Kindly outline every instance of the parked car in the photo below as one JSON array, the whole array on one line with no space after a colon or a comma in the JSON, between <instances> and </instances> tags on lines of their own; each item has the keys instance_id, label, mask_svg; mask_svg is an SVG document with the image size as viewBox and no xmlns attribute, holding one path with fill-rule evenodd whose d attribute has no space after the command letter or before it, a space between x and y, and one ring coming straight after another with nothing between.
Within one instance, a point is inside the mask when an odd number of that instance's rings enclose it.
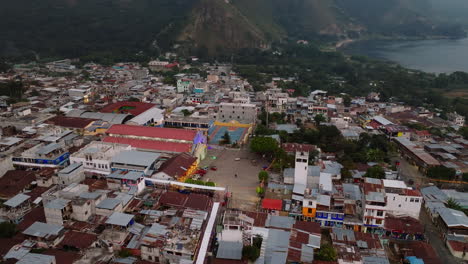
<instances>
[{"instance_id":1,"label":"parked car","mask_svg":"<svg viewBox=\"0 0 468 264\"><path fill-rule=\"evenodd\" d=\"M213 171L217 171L217 167L216 166L212 166L209 168Z\"/></svg>"}]
</instances>

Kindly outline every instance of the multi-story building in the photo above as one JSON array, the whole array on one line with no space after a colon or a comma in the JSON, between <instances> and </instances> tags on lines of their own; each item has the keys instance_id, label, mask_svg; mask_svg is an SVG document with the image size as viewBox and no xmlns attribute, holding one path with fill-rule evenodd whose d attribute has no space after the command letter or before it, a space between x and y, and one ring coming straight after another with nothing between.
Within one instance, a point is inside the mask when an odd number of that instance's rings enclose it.
<instances>
[{"instance_id":1,"label":"multi-story building","mask_svg":"<svg viewBox=\"0 0 468 264\"><path fill-rule=\"evenodd\" d=\"M101 142L94 141L89 144L77 152L70 156L70 160L72 164L77 163L82 164L85 175L90 176L105 176L111 173L111 166L112 158L121 152L127 150L131 149L131 145L113 143Z\"/></svg>"},{"instance_id":2,"label":"multi-story building","mask_svg":"<svg viewBox=\"0 0 468 264\"><path fill-rule=\"evenodd\" d=\"M33 147L12 158L12 162L15 167L49 167L53 168L62 167L67 165L69 160L69 152L64 149L61 145L56 143L52 143L45 145L43 142Z\"/></svg>"},{"instance_id":3,"label":"multi-story building","mask_svg":"<svg viewBox=\"0 0 468 264\"><path fill-rule=\"evenodd\" d=\"M363 202L363 221L365 229L380 228L384 226L385 219L387 208L387 199L385 195L385 188L383 182L379 179L369 178L365 178L363 185L363 193L364 197Z\"/></svg>"},{"instance_id":4,"label":"multi-story building","mask_svg":"<svg viewBox=\"0 0 468 264\"><path fill-rule=\"evenodd\" d=\"M64 221L71 219L72 209L71 201L66 199L58 198L49 202L44 205L44 212L47 224L63 225Z\"/></svg>"},{"instance_id":5,"label":"multi-story building","mask_svg":"<svg viewBox=\"0 0 468 264\"><path fill-rule=\"evenodd\" d=\"M449 113L447 116L449 121L453 124L457 126L463 127L465 123L465 118L464 116L459 114L455 112L453 113Z\"/></svg>"},{"instance_id":6,"label":"multi-story building","mask_svg":"<svg viewBox=\"0 0 468 264\"><path fill-rule=\"evenodd\" d=\"M117 170L107 176L107 183L109 188L112 189L120 190L124 191L128 191L132 189L136 190L136 193L140 193L145 187L144 175L143 172L133 171L127 171Z\"/></svg>"},{"instance_id":7,"label":"multi-story building","mask_svg":"<svg viewBox=\"0 0 468 264\"><path fill-rule=\"evenodd\" d=\"M421 193L419 191L407 186L403 181L393 180L383 180L384 185L387 204L387 213L397 216L410 216L414 218L419 219L420 210L423 200Z\"/></svg>"},{"instance_id":8,"label":"multi-story building","mask_svg":"<svg viewBox=\"0 0 468 264\"><path fill-rule=\"evenodd\" d=\"M177 92L180 93L185 93L189 92L191 85L191 81L188 79L180 79L178 80L177 81Z\"/></svg>"},{"instance_id":9,"label":"multi-story building","mask_svg":"<svg viewBox=\"0 0 468 264\"><path fill-rule=\"evenodd\" d=\"M289 95L286 93L281 92L281 89L269 89L266 93L266 101L265 106L267 111L271 113L277 112L281 113L286 112L288 103Z\"/></svg>"},{"instance_id":10,"label":"multi-story building","mask_svg":"<svg viewBox=\"0 0 468 264\"><path fill-rule=\"evenodd\" d=\"M72 183L78 183L85 179L84 171L83 168L83 164L79 163L72 163L70 165L58 172L58 184L67 185L68 185Z\"/></svg>"},{"instance_id":11,"label":"multi-story building","mask_svg":"<svg viewBox=\"0 0 468 264\"><path fill-rule=\"evenodd\" d=\"M250 124L256 122L257 114L257 107L252 104L230 103L221 103L219 106L219 112L218 110L217 120L221 122L229 122L233 120L240 122L238 123Z\"/></svg>"}]
</instances>

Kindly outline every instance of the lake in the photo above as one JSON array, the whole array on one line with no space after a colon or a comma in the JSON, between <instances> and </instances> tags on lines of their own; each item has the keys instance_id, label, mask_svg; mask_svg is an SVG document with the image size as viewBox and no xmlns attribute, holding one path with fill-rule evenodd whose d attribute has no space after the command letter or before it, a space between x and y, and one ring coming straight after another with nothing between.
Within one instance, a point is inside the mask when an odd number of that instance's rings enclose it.
<instances>
[{"instance_id":1,"label":"lake","mask_svg":"<svg viewBox=\"0 0 468 264\"><path fill-rule=\"evenodd\" d=\"M462 39L450 39L428 40L406 41L387 41L383 40L367 41L360 41L352 43L341 49L347 54L363 55L375 58L389 60L398 63L407 68L421 70L426 72L441 73L450 73L456 71L463 71L468 72L468 38Z\"/></svg>"}]
</instances>

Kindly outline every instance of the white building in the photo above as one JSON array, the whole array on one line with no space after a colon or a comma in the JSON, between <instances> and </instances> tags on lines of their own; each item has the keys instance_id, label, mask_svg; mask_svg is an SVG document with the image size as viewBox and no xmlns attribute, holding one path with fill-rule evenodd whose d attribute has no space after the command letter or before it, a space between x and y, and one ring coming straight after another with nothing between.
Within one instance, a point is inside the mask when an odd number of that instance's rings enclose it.
<instances>
[{"instance_id":1,"label":"white building","mask_svg":"<svg viewBox=\"0 0 468 264\"><path fill-rule=\"evenodd\" d=\"M251 104L224 103L223 103L219 104L219 110L217 116L217 120L221 122L229 122L233 120L237 121L240 123L248 124L256 122L257 114L257 108L255 105Z\"/></svg>"},{"instance_id":2,"label":"white building","mask_svg":"<svg viewBox=\"0 0 468 264\"><path fill-rule=\"evenodd\" d=\"M164 118L164 110L160 109L156 107L154 107L147 110L126 122L126 124L133 125L139 125L144 126L152 124L152 125L156 126L160 126L163 124Z\"/></svg>"},{"instance_id":3,"label":"white building","mask_svg":"<svg viewBox=\"0 0 468 264\"><path fill-rule=\"evenodd\" d=\"M369 178L365 178L363 189L364 193L363 206L363 223L366 228L383 227L384 225L387 208L387 200L385 194L385 190L383 182L379 179Z\"/></svg>"},{"instance_id":4,"label":"white building","mask_svg":"<svg viewBox=\"0 0 468 264\"><path fill-rule=\"evenodd\" d=\"M462 127L465 123L465 117L461 115L457 114L459 113L454 112L447 115L448 118L454 125Z\"/></svg>"},{"instance_id":5,"label":"white building","mask_svg":"<svg viewBox=\"0 0 468 264\"><path fill-rule=\"evenodd\" d=\"M309 168L308 162L309 156L309 152L305 151L297 151L295 157L294 181L293 195L292 198L293 200L302 201L304 197L304 195L307 185L308 168Z\"/></svg>"},{"instance_id":6,"label":"white building","mask_svg":"<svg viewBox=\"0 0 468 264\"><path fill-rule=\"evenodd\" d=\"M68 185L72 183L78 183L84 180L85 178L83 167L84 166L80 163L73 163L70 165L58 172L58 184Z\"/></svg>"},{"instance_id":7,"label":"white building","mask_svg":"<svg viewBox=\"0 0 468 264\"><path fill-rule=\"evenodd\" d=\"M105 176L111 173L111 164L112 158L123 151L132 149L130 145L102 142L94 141L89 144L71 156L70 159L71 164L76 163L81 163L86 174L88 175Z\"/></svg>"},{"instance_id":8,"label":"white building","mask_svg":"<svg viewBox=\"0 0 468 264\"><path fill-rule=\"evenodd\" d=\"M418 190L414 190L406 185L403 181L393 180L383 180L383 184L384 184L387 203L387 212L393 215L398 216L410 216L414 218L419 219L420 211L423 199L421 194Z\"/></svg>"},{"instance_id":9,"label":"white building","mask_svg":"<svg viewBox=\"0 0 468 264\"><path fill-rule=\"evenodd\" d=\"M49 202L44 205L44 212L47 224L63 225L64 224L64 220L69 220L71 216L72 210L71 201L66 199L59 198Z\"/></svg>"}]
</instances>

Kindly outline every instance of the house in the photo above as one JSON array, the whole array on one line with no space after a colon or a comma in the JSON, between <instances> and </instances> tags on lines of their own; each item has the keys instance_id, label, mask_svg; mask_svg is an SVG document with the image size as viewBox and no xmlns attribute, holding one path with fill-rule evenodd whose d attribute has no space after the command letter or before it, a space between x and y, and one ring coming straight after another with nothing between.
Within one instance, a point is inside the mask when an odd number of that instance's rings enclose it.
<instances>
[{"instance_id":1,"label":"house","mask_svg":"<svg viewBox=\"0 0 468 264\"><path fill-rule=\"evenodd\" d=\"M109 189L116 190L129 191L137 194L144 190L145 186L144 175L141 171L129 171L117 170L107 176L107 184Z\"/></svg>"},{"instance_id":2,"label":"house","mask_svg":"<svg viewBox=\"0 0 468 264\"><path fill-rule=\"evenodd\" d=\"M87 221L91 216L95 215L97 211L96 207L106 198L106 194L102 192L81 192L78 197L72 200L72 213L71 217L78 221Z\"/></svg>"},{"instance_id":3,"label":"house","mask_svg":"<svg viewBox=\"0 0 468 264\"><path fill-rule=\"evenodd\" d=\"M135 223L133 215L117 212L113 212L105 222L106 228L101 235L102 239L106 240L113 244L113 246L116 250L120 248L127 237L129 233L129 228Z\"/></svg>"},{"instance_id":4,"label":"house","mask_svg":"<svg viewBox=\"0 0 468 264\"><path fill-rule=\"evenodd\" d=\"M80 163L73 163L58 172L58 183L64 185L68 185L72 183L79 183L85 179L84 170L84 166Z\"/></svg>"},{"instance_id":5,"label":"house","mask_svg":"<svg viewBox=\"0 0 468 264\"><path fill-rule=\"evenodd\" d=\"M365 230L383 227L385 223L385 219L387 208L387 200L385 194L385 188L383 183L381 179L368 178L364 178L363 189L364 198L363 201L363 221Z\"/></svg>"},{"instance_id":6,"label":"house","mask_svg":"<svg viewBox=\"0 0 468 264\"><path fill-rule=\"evenodd\" d=\"M194 157L187 153L182 153L173 157L162 164L157 173L152 176L153 178L169 180L177 180L183 182L194 173L198 165L198 160Z\"/></svg>"},{"instance_id":7,"label":"house","mask_svg":"<svg viewBox=\"0 0 468 264\"><path fill-rule=\"evenodd\" d=\"M19 193L24 191L31 186L32 182L36 180L35 174L33 171L17 170L8 170L0 179L0 199L9 199L13 197Z\"/></svg>"},{"instance_id":8,"label":"house","mask_svg":"<svg viewBox=\"0 0 468 264\"><path fill-rule=\"evenodd\" d=\"M115 155L111 160L111 172L120 171L128 171L139 172L145 175L152 175L156 169L156 164L159 160L161 155L159 153L149 152L134 150L125 150Z\"/></svg>"},{"instance_id":9,"label":"house","mask_svg":"<svg viewBox=\"0 0 468 264\"><path fill-rule=\"evenodd\" d=\"M12 162L15 167L20 167L24 168L33 167L47 167L56 168L65 166L68 164L69 156L69 152L64 149L61 145L56 143L52 143L48 144L41 143L23 152L19 155L13 155Z\"/></svg>"},{"instance_id":10,"label":"house","mask_svg":"<svg viewBox=\"0 0 468 264\"><path fill-rule=\"evenodd\" d=\"M44 204L44 211L46 219L47 224L63 225L65 221L71 219L72 211L72 205L70 200L59 198L58 198Z\"/></svg>"},{"instance_id":11,"label":"house","mask_svg":"<svg viewBox=\"0 0 468 264\"><path fill-rule=\"evenodd\" d=\"M30 198L32 198L30 196L22 193L19 193L5 202L3 203L4 207L1 211L1 215L5 217L10 221L17 224L22 221L24 216L31 210Z\"/></svg>"},{"instance_id":12,"label":"house","mask_svg":"<svg viewBox=\"0 0 468 264\"><path fill-rule=\"evenodd\" d=\"M35 222L28 228L22 232L26 237L31 239L36 242L39 247L46 248L54 247L58 245L62 240L64 236L65 230L62 226L52 224L48 224L40 222Z\"/></svg>"},{"instance_id":13,"label":"house","mask_svg":"<svg viewBox=\"0 0 468 264\"><path fill-rule=\"evenodd\" d=\"M436 222L436 225L442 230L443 234L452 235L468 238L468 217L462 212L457 210L443 207L437 210L439 217Z\"/></svg>"},{"instance_id":14,"label":"house","mask_svg":"<svg viewBox=\"0 0 468 264\"><path fill-rule=\"evenodd\" d=\"M55 256L53 256L42 254L32 253L28 253L22 257L18 260L17 264L29 264L33 263L38 264L57 264Z\"/></svg>"},{"instance_id":15,"label":"house","mask_svg":"<svg viewBox=\"0 0 468 264\"><path fill-rule=\"evenodd\" d=\"M225 103L219 103L219 109L217 115L217 121L226 123L234 120L240 123L245 124L253 124L256 122L257 114L257 109L256 105L252 104Z\"/></svg>"},{"instance_id":16,"label":"house","mask_svg":"<svg viewBox=\"0 0 468 264\"><path fill-rule=\"evenodd\" d=\"M121 152L127 150L132 149L130 145L111 143L93 141L81 149L77 152L73 153L70 158L71 164L78 163L83 165L84 174L89 177L104 177L112 172L111 167L112 158Z\"/></svg>"},{"instance_id":17,"label":"house","mask_svg":"<svg viewBox=\"0 0 468 264\"><path fill-rule=\"evenodd\" d=\"M407 186L403 181L393 180L383 180L387 205L386 209L388 213L397 216L410 216L418 220L423 199L421 194L419 191Z\"/></svg>"},{"instance_id":18,"label":"house","mask_svg":"<svg viewBox=\"0 0 468 264\"><path fill-rule=\"evenodd\" d=\"M455 112L453 113L451 113L447 114L447 117L450 122L454 125L456 126L463 127L465 123L465 118L464 116L459 114Z\"/></svg>"}]
</instances>

